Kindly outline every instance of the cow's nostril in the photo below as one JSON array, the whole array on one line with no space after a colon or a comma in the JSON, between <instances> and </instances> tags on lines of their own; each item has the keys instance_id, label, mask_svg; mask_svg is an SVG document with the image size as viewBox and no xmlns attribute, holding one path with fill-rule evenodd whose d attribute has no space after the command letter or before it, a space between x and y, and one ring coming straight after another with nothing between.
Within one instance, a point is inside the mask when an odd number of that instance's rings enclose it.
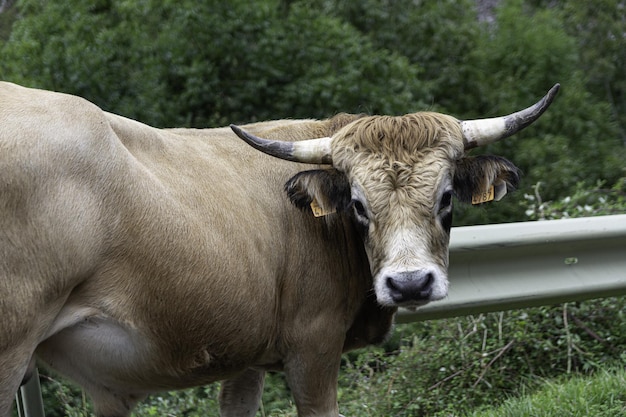
<instances>
[{"instance_id":1,"label":"cow's nostril","mask_svg":"<svg viewBox=\"0 0 626 417\"><path fill-rule=\"evenodd\" d=\"M386 284L390 295L392 299L396 302L401 302L404 297L405 291L403 290L404 286L400 281L396 279L392 276L388 276L386 280Z\"/></svg>"},{"instance_id":2,"label":"cow's nostril","mask_svg":"<svg viewBox=\"0 0 626 417\"><path fill-rule=\"evenodd\" d=\"M427 298L431 295L433 285L434 277L432 273L428 273L425 278L420 294L423 298Z\"/></svg>"},{"instance_id":3,"label":"cow's nostril","mask_svg":"<svg viewBox=\"0 0 626 417\"><path fill-rule=\"evenodd\" d=\"M400 288L397 286L395 281L393 277L387 277L386 284L387 282L387 287L392 291L400 291Z\"/></svg>"}]
</instances>

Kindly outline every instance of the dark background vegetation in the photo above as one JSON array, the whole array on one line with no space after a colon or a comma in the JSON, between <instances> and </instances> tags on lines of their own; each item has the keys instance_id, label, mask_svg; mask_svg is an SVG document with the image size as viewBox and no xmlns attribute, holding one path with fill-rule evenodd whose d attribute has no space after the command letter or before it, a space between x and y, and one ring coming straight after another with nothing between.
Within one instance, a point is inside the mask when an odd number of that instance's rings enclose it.
<instances>
[{"instance_id":1,"label":"dark background vegetation","mask_svg":"<svg viewBox=\"0 0 626 417\"><path fill-rule=\"evenodd\" d=\"M324 118L339 112L400 114L421 110L438 110L464 119L503 115L533 104L557 81L563 86L556 102L537 124L507 141L480 152L500 153L514 161L526 173L521 187L528 189L540 180L547 200L566 196L580 182L593 187L599 180L612 184L623 175L626 134L626 86L625 9L624 0L569 1L513 0L502 1L448 0L435 1L375 0L260 0L200 1L191 0L61 1L22 0L8 10L0 31L0 78L30 86L62 91L85 97L105 109L159 127L209 127L279 118ZM457 224L517 221L525 219L514 198L487 209L458 209Z\"/></svg>"},{"instance_id":2,"label":"dark background vegetation","mask_svg":"<svg viewBox=\"0 0 626 417\"><path fill-rule=\"evenodd\" d=\"M507 156L525 172L520 191L493 205L457 208L456 225L517 221L625 212L624 166L626 134L626 1L622 0L445 0L437 1L415 0L246 0L214 1L178 0L15 1L5 0L0 2L0 79L83 96L105 109L159 127L208 127L278 118L324 118L339 112L400 114L421 110L443 111L462 119L489 117L510 113L533 103L558 81L563 86L556 101L539 122L509 140L479 151ZM459 415L480 406L496 403L523 385L533 386L536 377L550 378L571 372L587 373L608 364L623 364L625 358L624 298L400 326L394 338L383 347L347 355L340 385L341 402L351 415ZM190 415L213 404L215 386L176 395L154 397L140 415L161 415L165 406L170 414ZM82 415L90 412L78 391L56 383L56 376L43 376L50 415ZM291 409L284 382L279 375L272 375L266 391L264 415Z\"/></svg>"}]
</instances>

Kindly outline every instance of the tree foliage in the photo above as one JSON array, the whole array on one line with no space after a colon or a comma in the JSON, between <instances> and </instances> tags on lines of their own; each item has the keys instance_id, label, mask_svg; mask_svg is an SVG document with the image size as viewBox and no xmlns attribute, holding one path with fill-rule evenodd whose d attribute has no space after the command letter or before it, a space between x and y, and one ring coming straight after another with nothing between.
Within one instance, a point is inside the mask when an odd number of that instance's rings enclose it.
<instances>
[{"instance_id":1,"label":"tree foliage","mask_svg":"<svg viewBox=\"0 0 626 417\"><path fill-rule=\"evenodd\" d=\"M624 45L626 41L626 0L605 0L590 2L579 0L569 0L563 6L562 14L566 31L576 39L578 50L580 54L580 63L581 69L587 76L586 88L594 95L605 100L609 104L612 115L617 123L621 140L626 144L626 78L624 68L626 68L626 49Z\"/></svg>"},{"instance_id":2,"label":"tree foliage","mask_svg":"<svg viewBox=\"0 0 626 417\"><path fill-rule=\"evenodd\" d=\"M388 51L378 51L349 25L337 19L320 15L310 8L294 5L286 16L280 12L277 2L269 0L256 1L253 8L248 1L166 2L149 0L116 2L103 0L95 3L77 1L43 2L30 0L19 3L22 15L3 51L2 76L25 84L72 93L88 98L105 109L158 126L181 126L204 127L237 122L287 117L324 117L340 111L400 112L404 103L416 101L420 87L417 83L414 70L403 57Z\"/></svg>"},{"instance_id":3,"label":"tree foliage","mask_svg":"<svg viewBox=\"0 0 626 417\"><path fill-rule=\"evenodd\" d=\"M217 2L139 0L131 1L99 0L95 2L22 0L16 6L19 12L8 40L1 42L0 77L17 83L81 95L107 110L157 126L206 127L277 118L327 117L340 111L397 114L432 108L464 119L509 114L534 102L557 81L563 88L554 105L538 123L512 139L481 151L503 154L520 166L525 174L524 191L541 180L548 198L562 197L581 181L591 186L600 180L610 183L621 177L624 154L624 53L622 45L624 18L624 0L604 0L597 6L581 0L570 0L560 3L526 0L501 0L492 23L480 22L473 0L452 1L342 0L266 0ZM457 224L523 220L523 212L514 200L483 208L457 208Z\"/></svg>"},{"instance_id":4,"label":"tree foliage","mask_svg":"<svg viewBox=\"0 0 626 417\"><path fill-rule=\"evenodd\" d=\"M510 113L535 101L539 92L554 81L560 81L562 88L554 104L537 123L506 141L495 144L482 151L504 155L516 163L524 173L522 187L526 192L533 183L541 182L546 198L551 199L566 195L581 181L591 187L598 180L616 181L623 173L624 145L620 139L616 121L607 102L586 88L588 74L581 68L577 40L567 33L559 9L534 9L520 0L511 0L497 9L497 19L494 26L488 29L489 36L481 36L478 46L472 54L476 76L481 89L476 96L475 113L467 109L475 117ZM497 217L521 219L523 216L516 201L508 199L498 206ZM488 212L465 210L466 218L475 218L474 223L492 220Z\"/></svg>"},{"instance_id":5,"label":"tree foliage","mask_svg":"<svg viewBox=\"0 0 626 417\"><path fill-rule=\"evenodd\" d=\"M425 90L422 99L430 106L460 113L466 108L472 108L475 83L472 66L468 59L480 37L480 25L477 18L473 0L414 1L408 5L406 1L396 0L363 0L359 1L339 0L316 0L315 4L325 13L338 17L348 22L381 49L393 51L405 57L419 70L420 80ZM407 111L411 111L411 103L408 103Z\"/></svg>"}]
</instances>

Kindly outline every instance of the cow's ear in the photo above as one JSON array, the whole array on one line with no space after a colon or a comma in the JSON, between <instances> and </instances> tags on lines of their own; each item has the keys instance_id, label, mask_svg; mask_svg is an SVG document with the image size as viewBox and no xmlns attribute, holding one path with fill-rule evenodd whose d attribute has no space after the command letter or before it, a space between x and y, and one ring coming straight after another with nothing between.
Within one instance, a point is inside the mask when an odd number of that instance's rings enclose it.
<instances>
[{"instance_id":1,"label":"cow's ear","mask_svg":"<svg viewBox=\"0 0 626 417\"><path fill-rule=\"evenodd\" d=\"M508 191L512 191L516 189L519 183L521 172L513 163L503 157L486 155L462 158L457 163L453 181L455 193L458 199L463 202L476 204L492 200L500 200Z\"/></svg>"},{"instance_id":2,"label":"cow's ear","mask_svg":"<svg viewBox=\"0 0 626 417\"><path fill-rule=\"evenodd\" d=\"M351 193L349 183L345 175L334 168L306 171L298 173L285 184L285 190L291 202L297 207L306 211L310 211L316 216L321 216L346 209L350 203Z\"/></svg>"}]
</instances>

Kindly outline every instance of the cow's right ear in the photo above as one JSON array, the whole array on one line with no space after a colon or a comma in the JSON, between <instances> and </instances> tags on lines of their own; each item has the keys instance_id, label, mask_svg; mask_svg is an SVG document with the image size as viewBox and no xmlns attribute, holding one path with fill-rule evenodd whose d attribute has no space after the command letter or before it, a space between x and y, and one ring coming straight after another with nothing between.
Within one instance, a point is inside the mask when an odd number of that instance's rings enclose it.
<instances>
[{"instance_id":1,"label":"cow's right ear","mask_svg":"<svg viewBox=\"0 0 626 417\"><path fill-rule=\"evenodd\" d=\"M456 196L461 201L467 203L478 204L496 199L496 201L503 197L508 191L512 191L516 189L520 180L521 172L513 163L502 157L490 155L480 155L472 157L467 156L457 162L453 183Z\"/></svg>"},{"instance_id":2,"label":"cow's right ear","mask_svg":"<svg viewBox=\"0 0 626 417\"><path fill-rule=\"evenodd\" d=\"M306 211L311 210L313 214L317 217L336 212L344 211L349 206L351 198L351 191L349 183L345 175L334 168L304 171L297 174L288 181L285 185L285 190L291 202L297 207Z\"/></svg>"}]
</instances>

